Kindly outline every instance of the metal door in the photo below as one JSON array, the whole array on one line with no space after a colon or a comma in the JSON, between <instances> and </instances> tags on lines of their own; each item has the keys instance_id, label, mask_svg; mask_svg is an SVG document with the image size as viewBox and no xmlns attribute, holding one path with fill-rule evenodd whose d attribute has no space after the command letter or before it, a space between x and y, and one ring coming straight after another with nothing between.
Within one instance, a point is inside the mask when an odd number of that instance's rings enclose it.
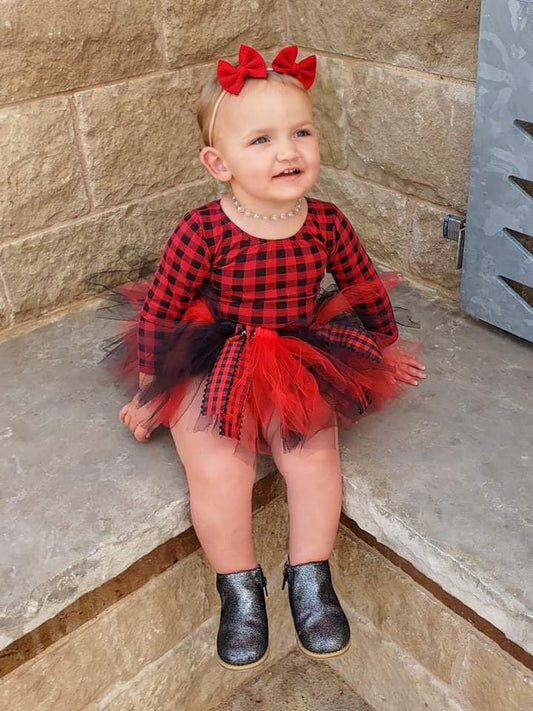
<instances>
[{"instance_id":1,"label":"metal door","mask_svg":"<svg viewBox=\"0 0 533 711\"><path fill-rule=\"evenodd\" d=\"M461 306L470 314L533 342L533 8L533 0L482 0L478 68L468 208L466 226L461 293Z\"/></svg>"}]
</instances>

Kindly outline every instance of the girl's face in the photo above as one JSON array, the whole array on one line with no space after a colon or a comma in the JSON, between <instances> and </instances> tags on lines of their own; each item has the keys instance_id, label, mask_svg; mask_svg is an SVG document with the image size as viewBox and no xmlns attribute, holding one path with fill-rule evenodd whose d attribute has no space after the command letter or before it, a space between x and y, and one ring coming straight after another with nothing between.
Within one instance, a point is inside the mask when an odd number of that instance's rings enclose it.
<instances>
[{"instance_id":1,"label":"girl's face","mask_svg":"<svg viewBox=\"0 0 533 711\"><path fill-rule=\"evenodd\" d=\"M318 133L313 124L312 107L308 94L297 87L277 81L248 80L239 95L224 96L216 118L213 142L222 172L214 177L230 183L234 193L244 206L257 211L282 211L285 207L289 208L312 187L318 177L320 165Z\"/></svg>"}]
</instances>

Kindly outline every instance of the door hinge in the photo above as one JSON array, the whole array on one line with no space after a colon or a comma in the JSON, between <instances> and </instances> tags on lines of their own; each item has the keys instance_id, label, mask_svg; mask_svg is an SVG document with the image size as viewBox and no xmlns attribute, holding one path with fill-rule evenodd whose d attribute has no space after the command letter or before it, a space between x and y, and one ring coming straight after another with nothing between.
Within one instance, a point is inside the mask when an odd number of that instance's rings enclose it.
<instances>
[{"instance_id":1,"label":"door hinge","mask_svg":"<svg viewBox=\"0 0 533 711\"><path fill-rule=\"evenodd\" d=\"M456 269L461 269L463 262L464 244L466 219L456 215L448 214L444 217L443 224L443 237L457 242L456 264L455 265Z\"/></svg>"}]
</instances>

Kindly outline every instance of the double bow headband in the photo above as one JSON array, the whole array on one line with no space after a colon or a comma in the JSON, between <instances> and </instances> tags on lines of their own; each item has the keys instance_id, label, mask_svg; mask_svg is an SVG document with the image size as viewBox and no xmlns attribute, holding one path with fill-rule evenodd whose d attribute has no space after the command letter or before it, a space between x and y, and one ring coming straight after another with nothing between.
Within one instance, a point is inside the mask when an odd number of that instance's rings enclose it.
<instances>
[{"instance_id":1,"label":"double bow headband","mask_svg":"<svg viewBox=\"0 0 533 711\"><path fill-rule=\"evenodd\" d=\"M266 79L269 71L273 71L295 77L307 90L311 87L315 79L316 71L316 56L312 55L298 62L296 60L298 48L295 44L284 48L277 54L272 63L272 68L267 68L264 58L258 51L249 46L242 44L239 49L239 60L237 65L235 66L225 60L219 60L217 66L217 78L223 90L218 98L213 110L208 133L209 145L212 145L212 137L214 122L219 105L226 93L239 94L247 78L261 78Z\"/></svg>"}]
</instances>

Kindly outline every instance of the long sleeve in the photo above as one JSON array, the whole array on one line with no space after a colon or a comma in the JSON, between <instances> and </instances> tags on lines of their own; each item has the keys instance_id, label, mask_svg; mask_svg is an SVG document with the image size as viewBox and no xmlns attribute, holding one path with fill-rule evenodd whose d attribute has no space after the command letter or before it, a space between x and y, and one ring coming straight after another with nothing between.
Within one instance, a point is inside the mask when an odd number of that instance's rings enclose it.
<instances>
[{"instance_id":1,"label":"long sleeve","mask_svg":"<svg viewBox=\"0 0 533 711\"><path fill-rule=\"evenodd\" d=\"M328 254L328 263L327 270L333 277L339 288L362 282L371 282L373 287L371 296L362 296L362 303L355 309L364 326L370 331L376 331L387 336L386 345L390 345L397 340L399 334L392 309L391 303L386 290L370 258L361 244L358 235L348 219L339 208L335 207L335 232Z\"/></svg>"},{"instance_id":2,"label":"long sleeve","mask_svg":"<svg viewBox=\"0 0 533 711\"><path fill-rule=\"evenodd\" d=\"M138 339L137 337L139 372L153 374L157 373L158 363L158 356L164 349L165 341L172 323L181 318L210 271L210 261L208 247L203 238L201 223L193 213L187 213L180 221L166 243L157 269L149 288L139 316Z\"/></svg>"}]
</instances>

